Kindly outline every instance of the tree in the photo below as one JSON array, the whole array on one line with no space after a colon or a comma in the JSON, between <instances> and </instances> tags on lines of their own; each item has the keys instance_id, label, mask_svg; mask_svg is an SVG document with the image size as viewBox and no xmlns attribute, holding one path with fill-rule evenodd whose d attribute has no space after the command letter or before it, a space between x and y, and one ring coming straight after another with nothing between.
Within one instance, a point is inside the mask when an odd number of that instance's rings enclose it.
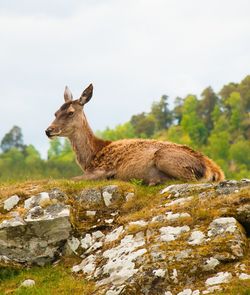
<instances>
[{"instance_id":1,"label":"tree","mask_svg":"<svg viewBox=\"0 0 250 295\"><path fill-rule=\"evenodd\" d=\"M144 112L137 115L133 115L130 120L130 122L133 127L135 133L137 137L150 137L154 134L155 130L156 122L155 118L151 115L149 115Z\"/></svg>"},{"instance_id":2,"label":"tree","mask_svg":"<svg viewBox=\"0 0 250 295\"><path fill-rule=\"evenodd\" d=\"M196 96L190 95L184 100L183 109L182 117L181 124L181 125L184 131L188 133L189 136L193 142L195 146L200 146L205 143L207 136L207 130L204 124L200 118L199 117L197 112L198 102Z\"/></svg>"},{"instance_id":3,"label":"tree","mask_svg":"<svg viewBox=\"0 0 250 295\"><path fill-rule=\"evenodd\" d=\"M173 121L176 121L176 124L179 125L180 125L180 124L182 117L182 109L184 101L183 98L179 97L176 97L174 101L174 108L172 112L172 115Z\"/></svg>"},{"instance_id":4,"label":"tree","mask_svg":"<svg viewBox=\"0 0 250 295\"><path fill-rule=\"evenodd\" d=\"M218 102L218 98L217 96L211 87L207 87L202 93L201 95L202 99L199 101L198 108L198 113L202 120L208 131L209 134L213 128L213 126L212 113L215 107L215 106Z\"/></svg>"},{"instance_id":5,"label":"tree","mask_svg":"<svg viewBox=\"0 0 250 295\"><path fill-rule=\"evenodd\" d=\"M61 140L58 138L56 138L50 141L50 146L48 152L48 159L50 159L58 157L61 153L63 148Z\"/></svg>"},{"instance_id":6,"label":"tree","mask_svg":"<svg viewBox=\"0 0 250 295\"><path fill-rule=\"evenodd\" d=\"M1 148L3 152L7 152L8 151L12 148L15 148L21 151L24 149L23 138L22 132L20 127L16 126L12 126L14 127L7 133L6 133L1 142Z\"/></svg>"},{"instance_id":7,"label":"tree","mask_svg":"<svg viewBox=\"0 0 250 295\"><path fill-rule=\"evenodd\" d=\"M101 131L97 132L97 136L98 136L106 140L117 140L125 138L132 138L136 137L135 135L135 131L131 123L129 122L126 123L118 125L113 129L107 128L103 131Z\"/></svg>"},{"instance_id":8,"label":"tree","mask_svg":"<svg viewBox=\"0 0 250 295\"><path fill-rule=\"evenodd\" d=\"M168 107L168 101L167 103L168 97L167 95L163 95L160 100L159 102L154 102L151 107L151 113L156 123L156 131L169 128L171 126L173 118L172 119L172 114Z\"/></svg>"}]
</instances>

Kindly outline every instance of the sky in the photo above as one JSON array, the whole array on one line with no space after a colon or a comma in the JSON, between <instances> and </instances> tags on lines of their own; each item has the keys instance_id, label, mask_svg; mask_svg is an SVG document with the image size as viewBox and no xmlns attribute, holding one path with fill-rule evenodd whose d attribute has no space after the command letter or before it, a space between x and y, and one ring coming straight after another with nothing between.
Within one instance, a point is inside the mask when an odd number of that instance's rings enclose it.
<instances>
[{"instance_id":1,"label":"sky","mask_svg":"<svg viewBox=\"0 0 250 295\"><path fill-rule=\"evenodd\" d=\"M63 102L64 85L69 85L75 99L79 98L80 94L89 83L94 84L94 94L92 99L85 107L85 113L93 130L104 130L107 126L111 127L128 121L132 115L149 110L152 102L158 100L164 94L168 94L171 103L176 96L184 97L188 94L199 94L208 86L212 86L215 91L219 91L223 85L232 82L239 82L250 73L250 0L213 0L207 1L193 0L68 0L0 0L0 84L1 88L0 103L0 140L15 124L22 128L25 144L33 144L45 158L49 143L44 132L53 119L53 115Z\"/></svg>"}]
</instances>

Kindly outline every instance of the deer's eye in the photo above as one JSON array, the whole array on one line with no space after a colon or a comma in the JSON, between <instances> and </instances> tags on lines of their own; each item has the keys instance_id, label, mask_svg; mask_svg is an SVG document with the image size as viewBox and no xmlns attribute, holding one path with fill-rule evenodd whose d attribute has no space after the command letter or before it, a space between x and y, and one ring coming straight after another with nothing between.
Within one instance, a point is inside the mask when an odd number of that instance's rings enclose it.
<instances>
[{"instance_id":1,"label":"deer's eye","mask_svg":"<svg viewBox=\"0 0 250 295\"><path fill-rule=\"evenodd\" d=\"M73 116L74 114L74 112L68 112L69 117L70 116Z\"/></svg>"}]
</instances>

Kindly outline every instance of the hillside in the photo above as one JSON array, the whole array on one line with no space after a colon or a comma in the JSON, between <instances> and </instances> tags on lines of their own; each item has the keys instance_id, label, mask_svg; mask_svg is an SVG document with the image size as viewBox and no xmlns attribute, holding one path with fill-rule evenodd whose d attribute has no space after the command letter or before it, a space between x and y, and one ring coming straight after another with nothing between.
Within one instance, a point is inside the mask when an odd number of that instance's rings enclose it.
<instances>
[{"instance_id":1,"label":"hillside","mask_svg":"<svg viewBox=\"0 0 250 295\"><path fill-rule=\"evenodd\" d=\"M227 181L216 184L206 184L194 183L186 184L174 183L163 186L151 187L142 186L139 182L130 183L118 182L85 182L77 183L65 180L53 181L40 181L2 184L0 190L0 283L0 294L105 294L109 295L124 294L183 295L212 294L250 294L250 260L249 251L250 207L250 180L245 179L240 181ZM35 285L30 287L20 287L21 283L29 278L35 281Z\"/></svg>"}]
</instances>

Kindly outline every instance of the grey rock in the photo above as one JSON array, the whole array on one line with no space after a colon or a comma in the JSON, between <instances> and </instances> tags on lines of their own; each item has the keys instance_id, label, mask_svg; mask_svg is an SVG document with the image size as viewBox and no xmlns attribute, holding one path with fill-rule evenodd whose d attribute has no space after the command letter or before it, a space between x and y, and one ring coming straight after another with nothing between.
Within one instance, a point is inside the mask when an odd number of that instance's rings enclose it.
<instances>
[{"instance_id":1,"label":"grey rock","mask_svg":"<svg viewBox=\"0 0 250 295\"><path fill-rule=\"evenodd\" d=\"M8 259L21 264L33 265L31 264L43 265L54 260L61 250L62 246L70 236L71 226L69 219L69 207L61 204L62 205L52 205L43 210L40 206L33 207L29 210L25 218L17 216L10 220L4 220L0 225L0 253L8 258Z\"/></svg>"}]
</instances>

